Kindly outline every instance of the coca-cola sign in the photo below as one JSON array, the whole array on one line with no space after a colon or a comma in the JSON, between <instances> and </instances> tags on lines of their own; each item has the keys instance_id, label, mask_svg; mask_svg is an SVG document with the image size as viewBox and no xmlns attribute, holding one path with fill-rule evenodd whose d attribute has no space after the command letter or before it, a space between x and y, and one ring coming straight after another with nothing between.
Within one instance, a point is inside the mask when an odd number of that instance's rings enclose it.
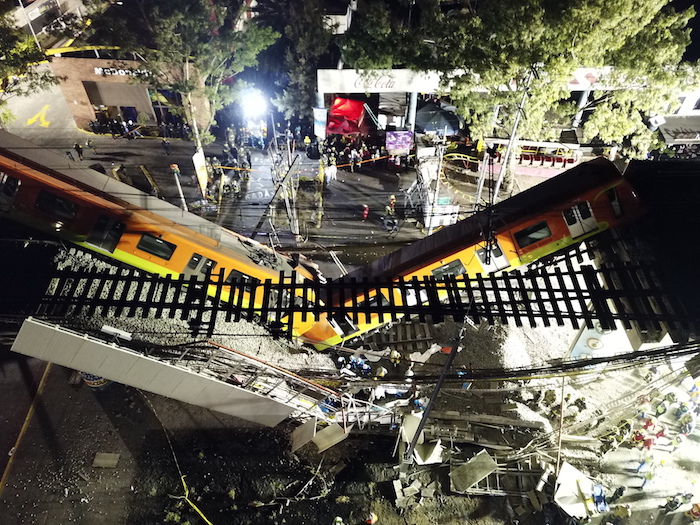
<instances>
[{"instance_id":1,"label":"coca-cola sign","mask_svg":"<svg viewBox=\"0 0 700 525\"><path fill-rule=\"evenodd\" d=\"M419 72L402 69L395 70L378 70L363 72L355 70L318 70L318 92L323 93L377 93L400 92L425 92L429 93L436 92L440 86L440 80L437 73L427 72Z\"/></svg>"},{"instance_id":2,"label":"coca-cola sign","mask_svg":"<svg viewBox=\"0 0 700 525\"><path fill-rule=\"evenodd\" d=\"M390 90L396 88L396 81L393 75L387 74L380 75L374 75L367 77L359 76L355 82L355 88L359 88L369 92L380 90Z\"/></svg>"}]
</instances>

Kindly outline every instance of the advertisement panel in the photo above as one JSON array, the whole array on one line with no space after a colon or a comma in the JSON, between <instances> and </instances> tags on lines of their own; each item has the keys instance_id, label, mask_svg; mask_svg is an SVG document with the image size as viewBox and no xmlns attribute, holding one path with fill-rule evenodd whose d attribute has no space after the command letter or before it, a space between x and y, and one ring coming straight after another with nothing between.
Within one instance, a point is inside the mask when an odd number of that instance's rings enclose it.
<instances>
[{"instance_id":1,"label":"advertisement panel","mask_svg":"<svg viewBox=\"0 0 700 525\"><path fill-rule=\"evenodd\" d=\"M314 120L314 133L317 138L321 140L326 139L326 133L327 111L325 108L313 108Z\"/></svg>"},{"instance_id":2,"label":"advertisement panel","mask_svg":"<svg viewBox=\"0 0 700 525\"><path fill-rule=\"evenodd\" d=\"M206 196L206 190L208 182L208 174L207 170L206 161L203 149L199 148L196 152L192 157L194 167L197 180L203 197Z\"/></svg>"},{"instance_id":3,"label":"advertisement panel","mask_svg":"<svg viewBox=\"0 0 700 525\"><path fill-rule=\"evenodd\" d=\"M413 132L409 131L386 131L386 149L389 154L394 155L405 155L409 154L413 146Z\"/></svg>"}]
</instances>

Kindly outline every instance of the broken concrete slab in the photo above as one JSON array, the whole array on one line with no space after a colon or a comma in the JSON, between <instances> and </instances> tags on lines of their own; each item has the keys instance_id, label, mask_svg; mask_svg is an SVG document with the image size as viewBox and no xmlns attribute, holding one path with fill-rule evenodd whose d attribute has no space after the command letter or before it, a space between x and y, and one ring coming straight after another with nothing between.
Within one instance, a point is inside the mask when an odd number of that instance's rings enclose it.
<instances>
[{"instance_id":1,"label":"broken concrete slab","mask_svg":"<svg viewBox=\"0 0 700 525\"><path fill-rule=\"evenodd\" d=\"M116 468L117 465L120 458L120 454L112 453L96 453L92 465L93 468Z\"/></svg>"},{"instance_id":2,"label":"broken concrete slab","mask_svg":"<svg viewBox=\"0 0 700 525\"><path fill-rule=\"evenodd\" d=\"M433 498L435 494L435 489L429 488L426 487L421 490L421 497L424 498Z\"/></svg>"},{"instance_id":3,"label":"broken concrete slab","mask_svg":"<svg viewBox=\"0 0 700 525\"><path fill-rule=\"evenodd\" d=\"M542 429L546 428L544 422L538 421L523 421L503 416L499 416L480 414L460 414L456 416L450 411L439 411L433 410L430 414L430 419L451 419L471 422L476 423L483 423L504 426L511 426L531 428Z\"/></svg>"},{"instance_id":4,"label":"broken concrete slab","mask_svg":"<svg viewBox=\"0 0 700 525\"><path fill-rule=\"evenodd\" d=\"M328 449L346 439L352 427L348 427L348 434L342 427L336 423L332 423L327 427L317 432L312 440L319 450L319 452L323 452Z\"/></svg>"},{"instance_id":5,"label":"broken concrete slab","mask_svg":"<svg viewBox=\"0 0 700 525\"><path fill-rule=\"evenodd\" d=\"M421 492L417 489L411 486L404 488L403 491L405 497L411 497Z\"/></svg>"},{"instance_id":6,"label":"broken concrete slab","mask_svg":"<svg viewBox=\"0 0 700 525\"><path fill-rule=\"evenodd\" d=\"M397 500L404 497L402 484L401 484L400 480L393 480L392 482L395 494Z\"/></svg>"},{"instance_id":7,"label":"broken concrete slab","mask_svg":"<svg viewBox=\"0 0 700 525\"><path fill-rule=\"evenodd\" d=\"M442 458L445 447L441 445L441 441L439 440L434 443L426 443L415 446L414 455L415 460L418 465L424 465L440 463L442 462Z\"/></svg>"},{"instance_id":8,"label":"broken concrete slab","mask_svg":"<svg viewBox=\"0 0 700 525\"><path fill-rule=\"evenodd\" d=\"M421 415L411 414L405 415L401 426L401 437L403 442L407 443L411 443L421 421L422 417L422 412ZM424 433L422 430L418 439L417 444L423 444L424 440Z\"/></svg>"},{"instance_id":9,"label":"broken concrete slab","mask_svg":"<svg viewBox=\"0 0 700 525\"><path fill-rule=\"evenodd\" d=\"M397 508L407 508L411 505L408 504L412 501L412 498L406 497L401 497L396 500L395 504Z\"/></svg>"},{"instance_id":10,"label":"broken concrete slab","mask_svg":"<svg viewBox=\"0 0 700 525\"><path fill-rule=\"evenodd\" d=\"M531 490L527 492L527 494L528 498L535 509L537 511L541 510L542 507L540 502L534 490Z\"/></svg>"},{"instance_id":11,"label":"broken concrete slab","mask_svg":"<svg viewBox=\"0 0 700 525\"><path fill-rule=\"evenodd\" d=\"M317 417L313 417L292 431L292 449L291 447L292 454L314 438L316 431Z\"/></svg>"},{"instance_id":12,"label":"broken concrete slab","mask_svg":"<svg viewBox=\"0 0 700 525\"><path fill-rule=\"evenodd\" d=\"M454 492L463 493L471 487L488 476L496 470L498 465L488 453L483 449L467 462L455 468L452 468L449 474L451 487Z\"/></svg>"},{"instance_id":13,"label":"broken concrete slab","mask_svg":"<svg viewBox=\"0 0 700 525\"><path fill-rule=\"evenodd\" d=\"M347 463L345 461L341 461L337 463L333 466L333 467L329 469L329 474L334 477L343 470L347 467Z\"/></svg>"}]
</instances>

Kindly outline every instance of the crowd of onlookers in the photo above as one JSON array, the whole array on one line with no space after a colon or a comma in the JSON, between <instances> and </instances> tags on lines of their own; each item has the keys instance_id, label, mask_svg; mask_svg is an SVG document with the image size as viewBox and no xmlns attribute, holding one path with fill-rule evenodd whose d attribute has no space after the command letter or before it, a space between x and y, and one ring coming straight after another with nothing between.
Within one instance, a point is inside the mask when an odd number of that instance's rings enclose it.
<instances>
[{"instance_id":1,"label":"crowd of onlookers","mask_svg":"<svg viewBox=\"0 0 700 525\"><path fill-rule=\"evenodd\" d=\"M411 164L411 157L407 155L389 155L386 149L382 138L378 136L364 135L351 136L347 135L330 135L319 145L309 144L307 151L314 148L318 149L325 166L333 166L353 172L361 170L363 166L386 169L400 173L406 170Z\"/></svg>"},{"instance_id":2,"label":"crowd of onlookers","mask_svg":"<svg viewBox=\"0 0 700 525\"><path fill-rule=\"evenodd\" d=\"M154 127L142 126L132 120L126 120L113 118L111 119L102 119L91 121L89 125L91 132L98 134L110 134L114 139L122 137L129 139L155 135L156 131ZM157 135L166 139L171 138L178 138L184 140L191 140L191 128L186 122L180 121L167 123L161 122L157 128Z\"/></svg>"},{"instance_id":3,"label":"crowd of onlookers","mask_svg":"<svg viewBox=\"0 0 700 525\"><path fill-rule=\"evenodd\" d=\"M663 150L654 150L648 154L648 159L651 160L695 160L700 158L700 144L688 144L684 145L672 146Z\"/></svg>"}]
</instances>

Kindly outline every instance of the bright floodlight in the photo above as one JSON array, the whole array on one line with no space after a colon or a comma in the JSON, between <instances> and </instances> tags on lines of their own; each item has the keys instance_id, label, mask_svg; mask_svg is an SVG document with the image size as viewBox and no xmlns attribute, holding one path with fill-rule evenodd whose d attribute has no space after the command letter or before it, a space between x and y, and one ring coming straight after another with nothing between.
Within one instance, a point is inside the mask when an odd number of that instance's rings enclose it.
<instances>
[{"instance_id":1,"label":"bright floodlight","mask_svg":"<svg viewBox=\"0 0 700 525\"><path fill-rule=\"evenodd\" d=\"M267 103L262 93L256 89L250 89L245 92L242 98L243 109L247 117L256 117L265 114L267 111Z\"/></svg>"}]
</instances>

